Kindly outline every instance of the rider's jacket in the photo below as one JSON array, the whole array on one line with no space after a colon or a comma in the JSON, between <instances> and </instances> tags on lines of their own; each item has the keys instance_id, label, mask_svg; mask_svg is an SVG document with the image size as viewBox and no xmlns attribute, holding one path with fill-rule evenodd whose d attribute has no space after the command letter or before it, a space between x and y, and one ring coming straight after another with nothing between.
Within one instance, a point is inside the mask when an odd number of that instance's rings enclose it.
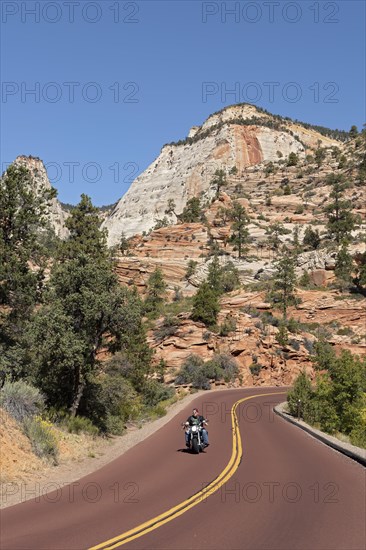
<instances>
[{"instance_id":1,"label":"rider's jacket","mask_svg":"<svg viewBox=\"0 0 366 550\"><path fill-rule=\"evenodd\" d=\"M202 424L205 420L203 416L202 415L198 415L196 418L194 415L192 415L188 417L187 422L188 422L190 426Z\"/></svg>"}]
</instances>

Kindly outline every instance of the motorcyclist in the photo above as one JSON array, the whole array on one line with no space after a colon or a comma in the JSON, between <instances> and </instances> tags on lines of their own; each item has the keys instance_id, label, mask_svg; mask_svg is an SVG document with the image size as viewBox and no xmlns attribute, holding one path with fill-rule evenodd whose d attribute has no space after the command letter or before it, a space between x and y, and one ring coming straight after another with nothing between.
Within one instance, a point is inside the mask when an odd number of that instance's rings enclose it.
<instances>
[{"instance_id":1,"label":"motorcyclist","mask_svg":"<svg viewBox=\"0 0 366 550\"><path fill-rule=\"evenodd\" d=\"M205 447L209 446L208 436L208 432L206 428L207 424L207 420L201 415L200 416L197 408L193 408L192 415L188 417L188 418L185 424L185 427L196 425L202 426L201 435L202 433L202 440ZM186 445L188 447L190 447L190 431L186 429L185 433Z\"/></svg>"}]
</instances>

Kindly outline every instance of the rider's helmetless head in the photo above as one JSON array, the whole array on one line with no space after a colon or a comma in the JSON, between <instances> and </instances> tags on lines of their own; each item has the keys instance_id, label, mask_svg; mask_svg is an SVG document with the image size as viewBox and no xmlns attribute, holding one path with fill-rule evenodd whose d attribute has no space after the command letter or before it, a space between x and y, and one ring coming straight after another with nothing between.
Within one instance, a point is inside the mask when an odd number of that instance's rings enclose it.
<instances>
[{"instance_id":1,"label":"rider's helmetless head","mask_svg":"<svg viewBox=\"0 0 366 550\"><path fill-rule=\"evenodd\" d=\"M197 408L193 408L193 414L192 412L193 416L197 416L198 414L198 409Z\"/></svg>"}]
</instances>

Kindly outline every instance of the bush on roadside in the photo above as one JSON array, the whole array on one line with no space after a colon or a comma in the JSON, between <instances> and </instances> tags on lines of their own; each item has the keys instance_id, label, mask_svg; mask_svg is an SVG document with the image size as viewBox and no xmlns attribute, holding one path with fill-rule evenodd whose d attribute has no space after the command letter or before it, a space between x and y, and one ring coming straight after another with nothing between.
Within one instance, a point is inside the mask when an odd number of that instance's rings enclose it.
<instances>
[{"instance_id":1,"label":"bush on roadside","mask_svg":"<svg viewBox=\"0 0 366 550\"><path fill-rule=\"evenodd\" d=\"M215 356L205 365L207 369L207 364L211 364L214 368L216 375L211 377L217 380L224 378L225 383L235 379L238 375L239 372L236 360L229 354L222 353Z\"/></svg>"},{"instance_id":2,"label":"bush on roadside","mask_svg":"<svg viewBox=\"0 0 366 550\"><path fill-rule=\"evenodd\" d=\"M290 414L297 417L298 413L299 402L300 400L300 411L302 418L306 417L310 406L310 402L312 397L312 389L310 379L304 370L297 378L294 384L293 390L291 390L288 394L287 400Z\"/></svg>"},{"instance_id":3,"label":"bush on roadside","mask_svg":"<svg viewBox=\"0 0 366 550\"><path fill-rule=\"evenodd\" d=\"M160 402L172 398L175 392L173 388L167 386L162 383L155 380L147 380L143 387L143 401L146 406L153 407L157 406Z\"/></svg>"},{"instance_id":4,"label":"bush on roadside","mask_svg":"<svg viewBox=\"0 0 366 550\"><path fill-rule=\"evenodd\" d=\"M27 418L24 423L25 432L31 443L34 453L38 456L52 461L56 465L58 461L58 447L56 438L52 432L52 427L50 423L46 422L36 416L35 418Z\"/></svg>"},{"instance_id":5,"label":"bush on roadside","mask_svg":"<svg viewBox=\"0 0 366 550\"><path fill-rule=\"evenodd\" d=\"M178 384L187 384L191 383L195 388L202 389L210 389L210 385L209 378L204 370L204 362L202 358L196 355L190 355L185 361L182 366L180 371L175 381L177 385Z\"/></svg>"},{"instance_id":6,"label":"bush on roadside","mask_svg":"<svg viewBox=\"0 0 366 550\"><path fill-rule=\"evenodd\" d=\"M94 425L90 419L85 417L79 416L70 416L64 421L68 431L71 433L77 433L75 434L83 433L88 434L94 436L98 434L98 428Z\"/></svg>"},{"instance_id":7,"label":"bush on roadside","mask_svg":"<svg viewBox=\"0 0 366 550\"><path fill-rule=\"evenodd\" d=\"M37 388L23 381L19 380L14 382L5 382L5 383L0 392L0 405L18 422L22 423L34 416L43 410L45 404L43 395L41 393Z\"/></svg>"}]
</instances>

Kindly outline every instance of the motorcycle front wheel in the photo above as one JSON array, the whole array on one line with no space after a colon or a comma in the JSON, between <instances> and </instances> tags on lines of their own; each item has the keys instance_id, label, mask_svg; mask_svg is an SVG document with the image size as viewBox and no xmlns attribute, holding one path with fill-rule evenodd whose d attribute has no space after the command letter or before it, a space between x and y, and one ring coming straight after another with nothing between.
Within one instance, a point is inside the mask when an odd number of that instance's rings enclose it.
<instances>
[{"instance_id":1,"label":"motorcycle front wheel","mask_svg":"<svg viewBox=\"0 0 366 550\"><path fill-rule=\"evenodd\" d=\"M194 438L192 441L192 449L195 454L198 454L199 453L199 449L198 440Z\"/></svg>"}]
</instances>

